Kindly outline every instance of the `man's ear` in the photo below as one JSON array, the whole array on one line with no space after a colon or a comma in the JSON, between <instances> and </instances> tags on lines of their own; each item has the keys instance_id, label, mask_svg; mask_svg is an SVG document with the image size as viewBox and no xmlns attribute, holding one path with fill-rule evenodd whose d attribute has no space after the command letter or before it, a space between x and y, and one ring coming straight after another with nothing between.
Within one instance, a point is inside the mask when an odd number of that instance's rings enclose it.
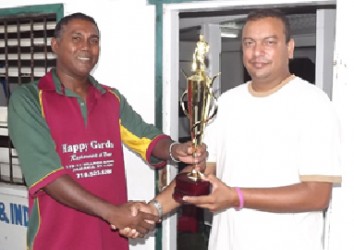
<instances>
[{"instance_id":1,"label":"man's ear","mask_svg":"<svg viewBox=\"0 0 354 250\"><path fill-rule=\"evenodd\" d=\"M51 40L51 46L52 50L56 55L57 53L58 45L58 41L54 36Z\"/></svg>"},{"instance_id":2,"label":"man's ear","mask_svg":"<svg viewBox=\"0 0 354 250\"><path fill-rule=\"evenodd\" d=\"M291 38L288 43L287 45L288 49L288 57L289 59L293 59L294 57L294 53L295 43L294 39Z\"/></svg>"}]
</instances>

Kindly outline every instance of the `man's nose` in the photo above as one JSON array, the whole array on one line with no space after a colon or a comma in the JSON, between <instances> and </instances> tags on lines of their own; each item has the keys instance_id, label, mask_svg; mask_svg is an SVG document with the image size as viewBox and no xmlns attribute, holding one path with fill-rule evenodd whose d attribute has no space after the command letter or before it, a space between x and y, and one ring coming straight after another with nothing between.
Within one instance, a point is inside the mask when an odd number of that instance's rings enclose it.
<instances>
[{"instance_id":1,"label":"man's nose","mask_svg":"<svg viewBox=\"0 0 354 250\"><path fill-rule=\"evenodd\" d=\"M264 45L262 43L258 42L256 43L255 44L254 48L254 52L256 55L260 55L264 53Z\"/></svg>"}]
</instances>

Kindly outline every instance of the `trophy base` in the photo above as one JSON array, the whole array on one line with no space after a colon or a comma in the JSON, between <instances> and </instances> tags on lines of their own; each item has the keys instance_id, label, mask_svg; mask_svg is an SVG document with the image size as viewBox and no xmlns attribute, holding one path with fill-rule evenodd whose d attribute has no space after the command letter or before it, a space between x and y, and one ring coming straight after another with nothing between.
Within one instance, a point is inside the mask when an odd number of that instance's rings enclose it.
<instances>
[{"instance_id":1,"label":"trophy base","mask_svg":"<svg viewBox=\"0 0 354 250\"><path fill-rule=\"evenodd\" d=\"M193 196L208 195L210 192L210 183L199 178L194 178L191 173L181 173L177 175L176 180L176 184L175 189L173 194L173 198L179 203L183 203L183 197L184 195Z\"/></svg>"}]
</instances>

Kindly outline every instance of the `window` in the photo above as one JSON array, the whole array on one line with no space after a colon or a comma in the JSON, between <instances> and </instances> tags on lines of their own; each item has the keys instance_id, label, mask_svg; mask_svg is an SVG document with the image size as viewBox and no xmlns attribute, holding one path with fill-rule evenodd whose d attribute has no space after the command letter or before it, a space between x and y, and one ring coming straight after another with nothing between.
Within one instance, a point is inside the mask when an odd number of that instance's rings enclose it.
<instances>
[{"instance_id":1,"label":"window","mask_svg":"<svg viewBox=\"0 0 354 250\"><path fill-rule=\"evenodd\" d=\"M0 182L8 182L14 184L24 184L24 182L15 150L8 135L7 124L7 106L10 94L19 85L29 83L37 80L53 67L55 66L55 55L52 53L50 44L51 39L54 35L54 31L57 20L62 16L62 5L56 4L55 5L35 6L4 10L0 10Z\"/></svg>"}]
</instances>

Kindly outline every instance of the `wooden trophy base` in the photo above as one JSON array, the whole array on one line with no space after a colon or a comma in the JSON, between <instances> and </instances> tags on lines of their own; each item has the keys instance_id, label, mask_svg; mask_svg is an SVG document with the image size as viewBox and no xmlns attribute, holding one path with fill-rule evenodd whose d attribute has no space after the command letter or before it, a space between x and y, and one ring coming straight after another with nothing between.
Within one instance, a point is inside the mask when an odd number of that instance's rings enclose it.
<instances>
[{"instance_id":1,"label":"wooden trophy base","mask_svg":"<svg viewBox=\"0 0 354 250\"><path fill-rule=\"evenodd\" d=\"M208 195L210 192L210 183L207 181L201 180L203 179L193 177L193 173L188 173L184 172L186 173L181 173L176 176L176 184L174 192L173 197L177 202L182 203L183 203L183 199L182 199L184 195L193 196Z\"/></svg>"}]
</instances>

